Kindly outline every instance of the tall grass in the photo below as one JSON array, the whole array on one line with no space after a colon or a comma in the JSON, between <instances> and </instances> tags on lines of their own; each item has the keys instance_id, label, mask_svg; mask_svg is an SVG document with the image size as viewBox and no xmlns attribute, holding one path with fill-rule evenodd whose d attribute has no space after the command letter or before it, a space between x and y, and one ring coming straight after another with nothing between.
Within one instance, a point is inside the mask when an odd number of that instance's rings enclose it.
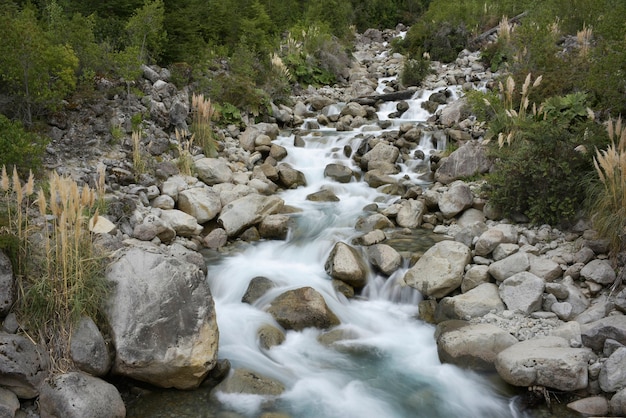
<instances>
[{"instance_id":1,"label":"tall grass","mask_svg":"<svg viewBox=\"0 0 626 418\"><path fill-rule=\"evenodd\" d=\"M200 94L199 95L193 94L192 99L192 105L193 117L191 129L195 139L198 143L206 156L211 157L216 155L217 151L217 140L216 140L212 129L211 122L216 112L215 108L212 104L211 99L205 99L204 95Z\"/></svg>"},{"instance_id":2,"label":"tall grass","mask_svg":"<svg viewBox=\"0 0 626 418\"><path fill-rule=\"evenodd\" d=\"M30 201L35 192L33 176L23 185L15 170L10 178L4 166L0 179L0 188L4 191L2 205L6 208L8 220L5 232L17 238L19 249L17 253L17 271L19 290L17 313L23 328L31 337L47 344L55 367L60 370L70 369L69 342L72 325L84 314L98 320L107 292L107 287L102 272L101 256L95 251L87 225L90 214L97 218L98 214L95 208L97 201L96 192L87 185L80 187L72 179L53 174L45 188L40 188L36 194L36 200Z\"/></svg>"},{"instance_id":3,"label":"tall grass","mask_svg":"<svg viewBox=\"0 0 626 418\"><path fill-rule=\"evenodd\" d=\"M192 152L195 135L191 135L191 137L187 140L184 133L176 129L175 134L177 142L177 146L179 155L178 157L177 164L181 174L188 176L192 176L194 167L194 162Z\"/></svg>"},{"instance_id":4,"label":"tall grass","mask_svg":"<svg viewBox=\"0 0 626 418\"><path fill-rule=\"evenodd\" d=\"M135 172L135 175L139 175L145 173L147 168L147 163L142 151L141 146L142 130L136 130L132 132L131 140L132 138L132 151L133 168Z\"/></svg>"},{"instance_id":5,"label":"tall grass","mask_svg":"<svg viewBox=\"0 0 626 418\"><path fill-rule=\"evenodd\" d=\"M622 125L621 115L616 121L608 120L607 131L610 142L606 150L597 150L594 159L594 164L599 182L591 193L591 211L594 228L603 236L609 239L614 253L621 251L626 245L626 126Z\"/></svg>"}]
</instances>

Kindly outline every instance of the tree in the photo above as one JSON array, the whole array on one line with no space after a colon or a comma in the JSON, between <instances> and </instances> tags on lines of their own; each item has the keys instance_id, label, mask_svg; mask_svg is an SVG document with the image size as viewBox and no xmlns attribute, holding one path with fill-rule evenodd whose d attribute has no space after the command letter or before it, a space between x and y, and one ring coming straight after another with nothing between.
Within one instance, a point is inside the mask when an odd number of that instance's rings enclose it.
<instances>
[{"instance_id":1,"label":"tree","mask_svg":"<svg viewBox=\"0 0 626 418\"><path fill-rule=\"evenodd\" d=\"M139 48L139 57L142 62L156 62L159 58L166 42L167 34L164 28L164 16L165 12L163 0L146 0L143 7L136 10L134 14L128 21L126 25L126 30L129 37L129 45Z\"/></svg>"},{"instance_id":2,"label":"tree","mask_svg":"<svg viewBox=\"0 0 626 418\"><path fill-rule=\"evenodd\" d=\"M27 126L32 125L33 112L38 108L48 109L56 107L62 99L76 88L76 77L75 73L78 66L78 59L70 46L55 44L51 41L49 34L44 31L37 20L34 9L27 7L14 14L7 14L0 17L0 37L3 41L0 45L0 79L6 83L18 102L22 119Z\"/></svg>"}]
</instances>

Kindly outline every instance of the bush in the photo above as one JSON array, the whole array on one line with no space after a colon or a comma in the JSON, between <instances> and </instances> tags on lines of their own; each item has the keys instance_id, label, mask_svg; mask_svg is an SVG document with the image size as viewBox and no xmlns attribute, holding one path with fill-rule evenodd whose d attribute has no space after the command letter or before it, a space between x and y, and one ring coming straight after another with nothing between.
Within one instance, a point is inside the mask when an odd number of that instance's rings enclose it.
<instances>
[{"instance_id":1,"label":"bush","mask_svg":"<svg viewBox=\"0 0 626 418\"><path fill-rule=\"evenodd\" d=\"M422 56L418 56L417 58L407 58L403 65L400 78L401 83L404 87L415 86L419 86L428 74L432 73L429 60Z\"/></svg>"},{"instance_id":2,"label":"bush","mask_svg":"<svg viewBox=\"0 0 626 418\"><path fill-rule=\"evenodd\" d=\"M27 175L30 169L36 173L41 169L42 160L45 149L47 143L46 139L34 133L25 130L20 122L12 121L0 114L0 164L9 167L16 166L19 174L23 176Z\"/></svg>"}]
</instances>

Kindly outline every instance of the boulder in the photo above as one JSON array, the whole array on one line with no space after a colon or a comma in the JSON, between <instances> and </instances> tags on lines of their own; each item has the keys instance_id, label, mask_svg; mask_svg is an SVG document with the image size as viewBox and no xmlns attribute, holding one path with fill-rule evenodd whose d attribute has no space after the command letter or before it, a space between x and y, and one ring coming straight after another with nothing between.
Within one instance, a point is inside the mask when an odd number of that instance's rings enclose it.
<instances>
[{"instance_id":1,"label":"boulder","mask_svg":"<svg viewBox=\"0 0 626 418\"><path fill-rule=\"evenodd\" d=\"M581 324L581 329L582 341L584 345L591 348L596 352L601 352L604 346L606 339L612 339L626 346L626 315L613 315L585 324Z\"/></svg>"},{"instance_id":2,"label":"boulder","mask_svg":"<svg viewBox=\"0 0 626 418\"><path fill-rule=\"evenodd\" d=\"M611 265L607 260L595 259L586 264L580 271L580 276L585 279L603 285L607 285L611 284L615 281L616 275L614 270Z\"/></svg>"},{"instance_id":3,"label":"boulder","mask_svg":"<svg viewBox=\"0 0 626 418\"><path fill-rule=\"evenodd\" d=\"M530 263L529 272L541 278L547 282L551 282L561 277L563 270L559 264L552 260L546 258L538 257L530 257Z\"/></svg>"},{"instance_id":4,"label":"boulder","mask_svg":"<svg viewBox=\"0 0 626 418\"><path fill-rule=\"evenodd\" d=\"M414 229L421 225L423 216L426 211L425 204L420 200L409 199L402 201L400 208L396 216L396 222L399 226Z\"/></svg>"},{"instance_id":5,"label":"boulder","mask_svg":"<svg viewBox=\"0 0 626 418\"><path fill-rule=\"evenodd\" d=\"M310 287L303 287L296 289L284 292L272 301L270 306L267 310L282 327L288 330L301 330L308 327L313 327L321 329L329 328L340 324L339 320L333 312L328 307L323 296L314 289Z\"/></svg>"},{"instance_id":6,"label":"boulder","mask_svg":"<svg viewBox=\"0 0 626 418\"><path fill-rule=\"evenodd\" d=\"M626 388L626 347L621 346L612 353L602 365L598 379L600 387L603 391L609 393L616 392L622 389Z\"/></svg>"},{"instance_id":7,"label":"boulder","mask_svg":"<svg viewBox=\"0 0 626 418\"><path fill-rule=\"evenodd\" d=\"M198 266L182 258L163 254L155 245L143 248L132 247L120 252L106 270L106 277L114 286L107 305L106 314L116 352L113 368L113 373L167 388L189 389L197 387L216 364L218 343L218 331L213 300L204 274Z\"/></svg>"},{"instance_id":8,"label":"boulder","mask_svg":"<svg viewBox=\"0 0 626 418\"><path fill-rule=\"evenodd\" d=\"M478 238L474 245L475 249L475 254L479 256L486 256L493 252L497 246L504 242L504 235L502 231L492 228L483 232Z\"/></svg>"},{"instance_id":9,"label":"boulder","mask_svg":"<svg viewBox=\"0 0 626 418\"><path fill-rule=\"evenodd\" d=\"M306 196L306 200L317 202L336 202L340 201L333 191L326 189L322 189L322 190L312 193Z\"/></svg>"},{"instance_id":10,"label":"boulder","mask_svg":"<svg viewBox=\"0 0 626 418\"><path fill-rule=\"evenodd\" d=\"M202 158L194 161L194 164L197 175L200 180L209 186L221 183L231 183L233 178L233 173L226 161L214 158Z\"/></svg>"},{"instance_id":11,"label":"boulder","mask_svg":"<svg viewBox=\"0 0 626 418\"><path fill-rule=\"evenodd\" d=\"M342 242L338 242L334 246L325 263L325 271L334 279L340 280L354 287L360 288L366 284L367 273L367 269L359 252L352 247Z\"/></svg>"},{"instance_id":12,"label":"boulder","mask_svg":"<svg viewBox=\"0 0 626 418\"><path fill-rule=\"evenodd\" d=\"M472 205L473 201L473 195L468 185L461 181L458 181L451 184L447 191L443 193L439 199L439 208L445 218L451 218L455 216Z\"/></svg>"},{"instance_id":13,"label":"boulder","mask_svg":"<svg viewBox=\"0 0 626 418\"><path fill-rule=\"evenodd\" d=\"M585 389L588 384L588 362L592 355L591 351L587 348L571 348L568 341L559 337L543 337L520 342L505 349L498 354L495 361L496 370L501 378L511 385L524 387L535 386L543 386L557 390L570 391Z\"/></svg>"},{"instance_id":14,"label":"boulder","mask_svg":"<svg viewBox=\"0 0 626 418\"><path fill-rule=\"evenodd\" d=\"M392 221L390 221L385 215L378 213L362 217L361 217L356 221L355 229L360 232L367 233L377 230L382 230L395 227Z\"/></svg>"},{"instance_id":15,"label":"boulder","mask_svg":"<svg viewBox=\"0 0 626 418\"><path fill-rule=\"evenodd\" d=\"M98 378L79 372L71 372L54 376L42 386L39 402L40 413L42 418L53 418L57 417L74 418L92 417L97 418L124 418L126 414L126 409L120 394L114 386Z\"/></svg>"},{"instance_id":16,"label":"boulder","mask_svg":"<svg viewBox=\"0 0 626 418\"><path fill-rule=\"evenodd\" d=\"M463 277L465 266L471 261L471 251L469 247L461 243L453 241L441 241L429 249L424 254L411 269L408 270L404 277L406 284L415 288L427 297L442 298L458 288L461 284Z\"/></svg>"},{"instance_id":17,"label":"boulder","mask_svg":"<svg viewBox=\"0 0 626 418\"><path fill-rule=\"evenodd\" d=\"M260 276L252 278L249 284L245 293L242 298L243 303L253 304L260 298L268 291L275 286L274 282L268 278Z\"/></svg>"},{"instance_id":18,"label":"boulder","mask_svg":"<svg viewBox=\"0 0 626 418\"><path fill-rule=\"evenodd\" d=\"M71 357L74 363L80 370L97 377L106 375L111 367L112 361L108 347L102 334L94 322L90 317L82 317L77 325L73 330L70 343L70 351Z\"/></svg>"},{"instance_id":19,"label":"boulder","mask_svg":"<svg viewBox=\"0 0 626 418\"><path fill-rule=\"evenodd\" d=\"M198 224L198 222L196 218L178 209L172 209L170 210L162 210L160 217L166 225L173 229L177 235L185 237L190 237L199 235L202 231L202 226Z\"/></svg>"},{"instance_id":20,"label":"boulder","mask_svg":"<svg viewBox=\"0 0 626 418\"><path fill-rule=\"evenodd\" d=\"M516 338L507 332L492 324L473 324L454 329L440 334L437 339L437 349L439 357L442 362L447 363L474 370L487 371L495 371L494 361L499 352L519 342Z\"/></svg>"},{"instance_id":21,"label":"boulder","mask_svg":"<svg viewBox=\"0 0 626 418\"><path fill-rule=\"evenodd\" d=\"M441 164L437 169L435 173L435 180L444 184L448 184L456 180L488 172L492 164L487 155L486 149L477 141L469 141L451 153Z\"/></svg>"},{"instance_id":22,"label":"boulder","mask_svg":"<svg viewBox=\"0 0 626 418\"><path fill-rule=\"evenodd\" d=\"M257 332L257 336L259 341L259 346L264 349L268 350L272 347L283 343L285 339L285 335L283 331L276 327L268 324L264 324L259 328Z\"/></svg>"},{"instance_id":23,"label":"boulder","mask_svg":"<svg viewBox=\"0 0 626 418\"><path fill-rule=\"evenodd\" d=\"M7 389L0 387L0 417L7 418L12 418L16 416L16 412L20 409L20 402L17 396L11 391Z\"/></svg>"},{"instance_id":24,"label":"boulder","mask_svg":"<svg viewBox=\"0 0 626 418\"><path fill-rule=\"evenodd\" d=\"M235 394L240 393L267 396L277 396L282 394L285 390L285 386L280 382L262 375L254 371L243 369L234 369L214 390L214 392L220 392L230 394Z\"/></svg>"},{"instance_id":25,"label":"boulder","mask_svg":"<svg viewBox=\"0 0 626 418\"><path fill-rule=\"evenodd\" d=\"M461 286L461 291L465 293L474 288L482 284L490 282L490 276L488 272L488 266L482 265L474 265L465 272Z\"/></svg>"},{"instance_id":26,"label":"boulder","mask_svg":"<svg viewBox=\"0 0 626 418\"><path fill-rule=\"evenodd\" d=\"M376 144L372 149L362 156L361 161L361 167L365 170L370 170L369 165L370 162L378 162L383 161L388 162L394 164L398 158L400 154L398 148L390 144L381 141Z\"/></svg>"},{"instance_id":27,"label":"boulder","mask_svg":"<svg viewBox=\"0 0 626 418\"><path fill-rule=\"evenodd\" d=\"M506 308L500 297L498 291L498 286L491 283L484 283L472 289L465 293L451 297L446 297L441 300L438 305L435 314L435 318L436 322L451 319L459 319L466 320L481 317L491 312L501 312Z\"/></svg>"},{"instance_id":28,"label":"boulder","mask_svg":"<svg viewBox=\"0 0 626 418\"><path fill-rule=\"evenodd\" d=\"M519 311L525 314L529 314L541 309L542 303L542 297L546 283L540 278L529 272L520 272L509 277L502 282L499 287L499 293L502 300L510 311Z\"/></svg>"},{"instance_id":29,"label":"boulder","mask_svg":"<svg viewBox=\"0 0 626 418\"><path fill-rule=\"evenodd\" d=\"M230 203L223 207L217 221L222 225L229 237L236 236L248 228L259 223L266 216L275 214L281 211L284 205L284 201L277 196L264 196L257 194L249 194Z\"/></svg>"},{"instance_id":30,"label":"boulder","mask_svg":"<svg viewBox=\"0 0 626 418\"><path fill-rule=\"evenodd\" d=\"M523 252L519 252L503 259L495 262L489 265L488 272L496 281L501 282L515 274L526 271L530 268L530 257L528 253Z\"/></svg>"},{"instance_id":31,"label":"boulder","mask_svg":"<svg viewBox=\"0 0 626 418\"><path fill-rule=\"evenodd\" d=\"M9 389L20 398L25 399L29 399L34 398L39 395L40 387L48 375L48 359L44 351L38 346L34 344L28 339L20 335L0 333L0 386Z\"/></svg>"},{"instance_id":32,"label":"boulder","mask_svg":"<svg viewBox=\"0 0 626 418\"><path fill-rule=\"evenodd\" d=\"M200 225L215 218L220 213L222 206L220 195L209 188L201 187L195 187L180 192L178 199L178 209L194 217Z\"/></svg>"},{"instance_id":33,"label":"boulder","mask_svg":"<svg viewBox=\"0 0 626 418\"><path fill-rule=\"evenodd\" d=\"M571 410L583 416L594 416L598 417L603 416L607 416L609 413L609 402L605 397L601 396L593 396L576 400L567 404L567 407Z\"/></svg>"},{"instance_id":34,"label":"boulder","mask_svg":"<svg viewBox=\"0 0 626 418\"><path fill-rule=\"evenodd\" d=\"M285 163L283 163L278 166L278 171L280 183L287 189L294 189L300 186L304 186L307 184L305 176L302 172L293 168Z\"/></svg>"},{"instance_id":35,"label":"boulder","mask_svg":"<svg viewBox=\"0 0 626 418\"><path fill-rule=\"evenodd\" d=\"M402 258L398 252L392 247L386 244L376 244L367 248L366 253L371 264L385 275L389 276L401 266L402 262Z\"/></svg>"},{"instance_id":36,"label":"boulder","mask_svg":"<svg viewBox=\"0 0 626 418\"><path fill-rule=\"evenodd\" d=\"M272 214L264 217L261 221L258 228L260 236L263 238L269 239L286 240L289 230L291 219L288 215L280 214Z\"/></svg>"},{"instance_id":37,"label":"boulder","mask_svg":"<svg viewBox=\"0 0 626 418\"><path fill-rule=\"evenodd\" d=\"M0 318L5 317L9 312L15 301L16 295L16 291L15 282L12 265L10 260L4 252L0 251Z\"/></svg>"},{"instance_id":38,"label":"boulder","mask_svg":"<svg viewBox=\"0 0 626 418\"><path fill-rule=\"evenodd\" d=\"M352 179L354 175L353 171L350 168L338 163L331 163L326 166L324 172L324 176L332 179L338 182L343 183L349 183Z\"/></svg>"}]
</instances>

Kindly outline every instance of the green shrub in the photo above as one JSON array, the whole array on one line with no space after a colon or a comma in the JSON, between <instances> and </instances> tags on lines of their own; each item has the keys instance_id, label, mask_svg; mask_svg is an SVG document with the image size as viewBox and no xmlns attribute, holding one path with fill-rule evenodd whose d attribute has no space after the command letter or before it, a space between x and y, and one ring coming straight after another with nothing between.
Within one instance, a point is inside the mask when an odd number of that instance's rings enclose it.
<instances>
[{"instance_id":1,"label":"green shrub","mask_svg":"<svg viewBox=\"0 0 626 418\"><path fill-rule=\"evenodd\" d=\"M4 165L8 167L16 166L21 175L27 175L29 171L38 172L41 168L42 160L47 141L44 137L25 130L20 122L12 121L0 114L0 165Z\"/></svg>"},{"instance_id":2,"label":"green shrub","mask_svg":"<svg viewBox=\"0 0 626 418\"><path fill-rule=\"evenodd\" d=\"M401 83L404 87L415 86L419 86L426 77L428 75L432 73L429 60L422 56L419 56L415 58L407 58L403 65L400 77Z\"/></svg>"}]
</instances>

